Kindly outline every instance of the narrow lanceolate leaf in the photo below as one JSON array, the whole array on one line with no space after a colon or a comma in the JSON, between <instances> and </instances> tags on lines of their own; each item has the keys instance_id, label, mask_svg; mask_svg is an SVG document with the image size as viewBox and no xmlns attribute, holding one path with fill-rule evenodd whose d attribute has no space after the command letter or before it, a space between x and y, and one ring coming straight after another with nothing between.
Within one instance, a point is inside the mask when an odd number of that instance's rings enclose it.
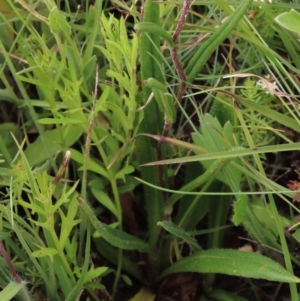
<instances>
[{"instance_id":1,"label":"narrow lanceolate leaf","mask_svg":"<svg viewBox=\"0 0 300 301\"><path fill-rule=\"evenodd\" d=\"M159 36L167 41L171 47L174 47L174 43L171 36L163 29L157 24L152 22L143 22L136 24L134 28L136 29L134 30L139 30L140 32L144 32L158 35Z\"/></svg>"},{"instance_id":2,"label":"narrow lanceolate leaf","mask_svg":"<svg viewBox=\"0 0 300 301\"><path fill-rule=\"evenodd\" d=\"M4 301L8 301L13 299L20 291L22 289L26 288L26 283L24 282L18 283L14 282L10 282L0 293L0 300Z\"/></svg>"},{"instance_id":3,"label":"narrow lanceolate leaf","mask_svg":"<svg viewBox=\"0 0 300 301\"><path fill-rule=\"evenodd\" d=\"M217 273L243 277L269 280L274 281L293 283L299 283L300 279L287 271L280 265L276 262L267 257L258 254L228 249L213 249L211 250L201 251L195 254L185 258L177 262L168 268L162 273L161 278L162 278L170 274L184 272L213 273Z\"/></svg>"},{"instance_id":4,"label":"narrow lanceolate leaf","mask_svg":"<svg viewBox=\"0 0 300 301\"><path fill-rule=\"evenodd\" d=\"M147 244L143 241L133 236L126 233L113 228L99 221L91 208L87 203L87 202L82 199L78 197L77 199L79 203L80 207L91 223L95 228L107 242L116 247L121 249L130 250L137 250L141 252L148 252L149 248Z\"/></svg>"},{"instance_id":5,"label":"narrow lanceolate leaf","mask_svg":"<svg viewBox=\"0 0 300 301\"><path fill-rule=\"evenodd\" d=\"M187 81L191 83L193 81L208 59L219 45L222 44L225 39L229 36L231 32L242 18L251 4L253 0L245 0L240 2L240 4L233 14L232 13L224 23L216 30L214 34L209 37L198 49L192 58L189 62L185 70L188 77Z\"/></svg>"},{"instance_id":6,"label":"narrow lanceolate leaf","mask_svg":"<svg viewBox=\"0 0 300 301\"><path fill-rule=\"evenodd\" d=\"M180 238L184 240L187 244L189 244L191 248L195 250L199 250L201 249L197 242L194 238L190 236L190 234L186 232L181 228L169 221L164 221L162 222L158 222L158 225L162 227L167 231L175 236Z\"/></svg>"}]
</instances>

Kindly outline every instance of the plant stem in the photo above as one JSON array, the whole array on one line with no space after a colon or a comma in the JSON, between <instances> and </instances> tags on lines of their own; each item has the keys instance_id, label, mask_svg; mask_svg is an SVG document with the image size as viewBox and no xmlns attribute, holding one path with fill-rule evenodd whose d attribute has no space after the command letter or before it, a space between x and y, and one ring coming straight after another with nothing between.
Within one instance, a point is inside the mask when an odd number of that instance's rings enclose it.
<instances>
[{"instance_id":1,"label":"plant stem","mask_svg":"<svg viewBox=\"0 0 300 301\"><path fill-rule=\"evenodd\" d=\"M149 278L153 278L157 271L156 263L157 255L156 245L160 230L156 223L162 219L163 214L162 209L162 196L161 192L144 184L144 196L148 219L149 239L149 243L151 251L149 267ZM152 77L159 81L164 81L160 66L156 63L161 61L158 51L160 44L160 38L154 34L140 33L140 49L141 71L142 82L148 78ZM140 133L144 133L159 134L163 126L163 117L157 106L156 102L152 101L144 110L144 118L140 128ZM155 143L147 137L140 137L137 141L137 154L140 164L155 161L157 157ZM159 7L158 3L152 0L145 0L144 9L143 21L159 24ZM159 186L159 177L157 167L141 167L141 177L146 181ZM145 104L148 98L151 93L151 89L147 87L143 83L143 99Z\"/></svg>"}]
</instances>

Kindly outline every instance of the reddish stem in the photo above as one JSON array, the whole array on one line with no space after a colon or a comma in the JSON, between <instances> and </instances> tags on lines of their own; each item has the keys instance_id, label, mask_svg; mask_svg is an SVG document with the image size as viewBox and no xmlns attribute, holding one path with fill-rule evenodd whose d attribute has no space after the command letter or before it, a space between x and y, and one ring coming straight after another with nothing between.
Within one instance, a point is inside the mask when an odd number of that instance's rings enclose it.
<instances>
[{"instance_id":1,"label":"reddish stem","mask_svg":"<svg viewBox=\"0 0 300 301\"><path fill-rule=\"evenodd\" d=\"M17 283L21 283L22 281L18 274L17 273L12 263L12 262L9 257L1 241L0 243L0 252L2 255L14 279Z\"/></svg>"}]
</instances>

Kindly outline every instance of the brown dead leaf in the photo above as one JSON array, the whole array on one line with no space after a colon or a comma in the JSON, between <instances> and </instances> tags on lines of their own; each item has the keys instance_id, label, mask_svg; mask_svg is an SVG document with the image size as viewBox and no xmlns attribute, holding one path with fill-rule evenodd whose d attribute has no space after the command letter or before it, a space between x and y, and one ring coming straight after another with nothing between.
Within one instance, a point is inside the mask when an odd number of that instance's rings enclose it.
<instances>
[{"instance_id":1,"label":"brown dead leaf","mask_svg":"<svg viewBox=\"0 0 300 301\"><path fill-rule=\"evenodd\" d=\"M287 185L288 188L295 191L300 190L300 182L297 180L290 180L288 184ZM297 192L295 196L293 198L293 202L295 202L300 196L300 191L298 192Z\"/></svg>"}]
</instances>

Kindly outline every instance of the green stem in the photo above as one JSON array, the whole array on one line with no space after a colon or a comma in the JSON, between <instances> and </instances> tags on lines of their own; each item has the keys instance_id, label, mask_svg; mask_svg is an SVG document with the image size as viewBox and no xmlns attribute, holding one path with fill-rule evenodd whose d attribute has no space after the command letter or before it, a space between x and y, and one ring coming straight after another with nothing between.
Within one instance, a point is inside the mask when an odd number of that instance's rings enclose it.
<instances>
[{"instance_id":1,"label":"green stem","mask_svg":"<svg viewBox=\"0 0 300 301\"><path fill-rule=\"evenodd\" d=\"M64 268L67 272L73 285L77 284L76 283L76 280L74 276L73 272L70 267L67 260L63 249L61 249L61 246L55 230L55 226L54 217L52 210L52 203L50 199L44 206L44 209L48 216L50 217L48 221L46 221L44 217L42 217L43 222L47 222L48 223L47 229L46 227L44 233L48 245L55 245L56 249L58 250L58 254L57 254L61 261ZM50 236L48 235L48 231L50 232Z\"/></svg>"},{"instance_id":2,"label":"green stem","mask_svg":"<svg viewBox=\"0 0 300 301\"><path fill-rule=\"evenodd\" d=\"M122 211L121 204L117 187L116 181L113 176L114 175L110 175L111 173L109 168L109 174L111 177L111 184L112 190L114 197L117 210L118 216L117 216L119 224L118 227L119 230L122 231ZM121 275L123 258L123 251L124 250L120 249L118 251L118 258L117 265L116 274L113 285L113 292L115 293L117 289L117 285Z\"/></svg>"},{"instance_id":3,"label":"green stem","mask_svg":"<svg viewBox=\"0 0 300 301\"><path fill-rule=\"evenodd\" d=\"M150 251L149 260L148 276L151 281L156 277L159 269L159 263L161 244L163 237L160 227L157 226L157 222L163 220L163 199L162 192L144 184L144 198L146 206L148 223L148 230ZM160 36L156 34L152 33L141 32L139 46L140 50L141 72L141 77L143 85L143 101L146 103L151 92L151 88L144 86L144 80L153 78L162 83L166 82L162 73L161 58L159 50L160 48ZM162 131L164 122L163 116L158 107L157 102L151 101L144 110L144 118L140 126L139 131L141 133L153 134L160 135ZM156 161L157 159L156 142L145 136L142 136L137 139L136 146L136 152L140 164ZM151 22L159 25L159 4L153 0L145 0L143 22ZM143 180L157 186L161 186L158 167L154 166L141 168L141 176Z\"/></svg>"},{"instance_id":4,"label":"green stem","mask_svg":"<svg viewBox=\"0 0 300 301\"><path fill-rule=\"evenodd\" d=\"M140 37L140 48L141 70L142 81L152 77L161 82L164 80L160 67L156 63L161 61L158 51L160 45L159 42L160 37L154 34L149 34L141 32ZM151 261L155 263L156 243L159 235L160 229L157 225L157 222L162 219L163 215L162 206L162 196L161 192L148 186L144 186L144 199L145 199L148 218L149 243L153 256ZM140 133L160 134L163 127L163 117L157 106L156 102L152 101L144 110L144 118L140 128ZM137 154L139 159L139 163L142 164L156 160L156 147L155 142L147 137L140 137L137 141ZM159 24L159 6L157 2L152 0L146 0L144 7L144 17L143 21ZM159 180L157 167L141 167L141 175L144 180L153 184L159 185ZM151 89L143 84L143 99L145 104L151 92ZM155 274L155 264L150 263L151 267L154 270L149 274Z\"/></svg>"},{"instance_id":5,"label":"green stem","mask_svg":"<svg viewBox=\"0 0 300 301\"><path fill-rule=\"evenodd\" d=\"M122 211L117 184L113 171L113 169L108 169L108 175L113 194L115 203L117 210L118 228L121 232L122 230ZM115 293L116 292L118 283L121 275L123 256L123 250L120 248L118 251L118 257L116 274L113 285L113 293ZM100 145L98 149L105 166L108 166L109 162L104 150Z\"/></svg>"}]
</instances>

